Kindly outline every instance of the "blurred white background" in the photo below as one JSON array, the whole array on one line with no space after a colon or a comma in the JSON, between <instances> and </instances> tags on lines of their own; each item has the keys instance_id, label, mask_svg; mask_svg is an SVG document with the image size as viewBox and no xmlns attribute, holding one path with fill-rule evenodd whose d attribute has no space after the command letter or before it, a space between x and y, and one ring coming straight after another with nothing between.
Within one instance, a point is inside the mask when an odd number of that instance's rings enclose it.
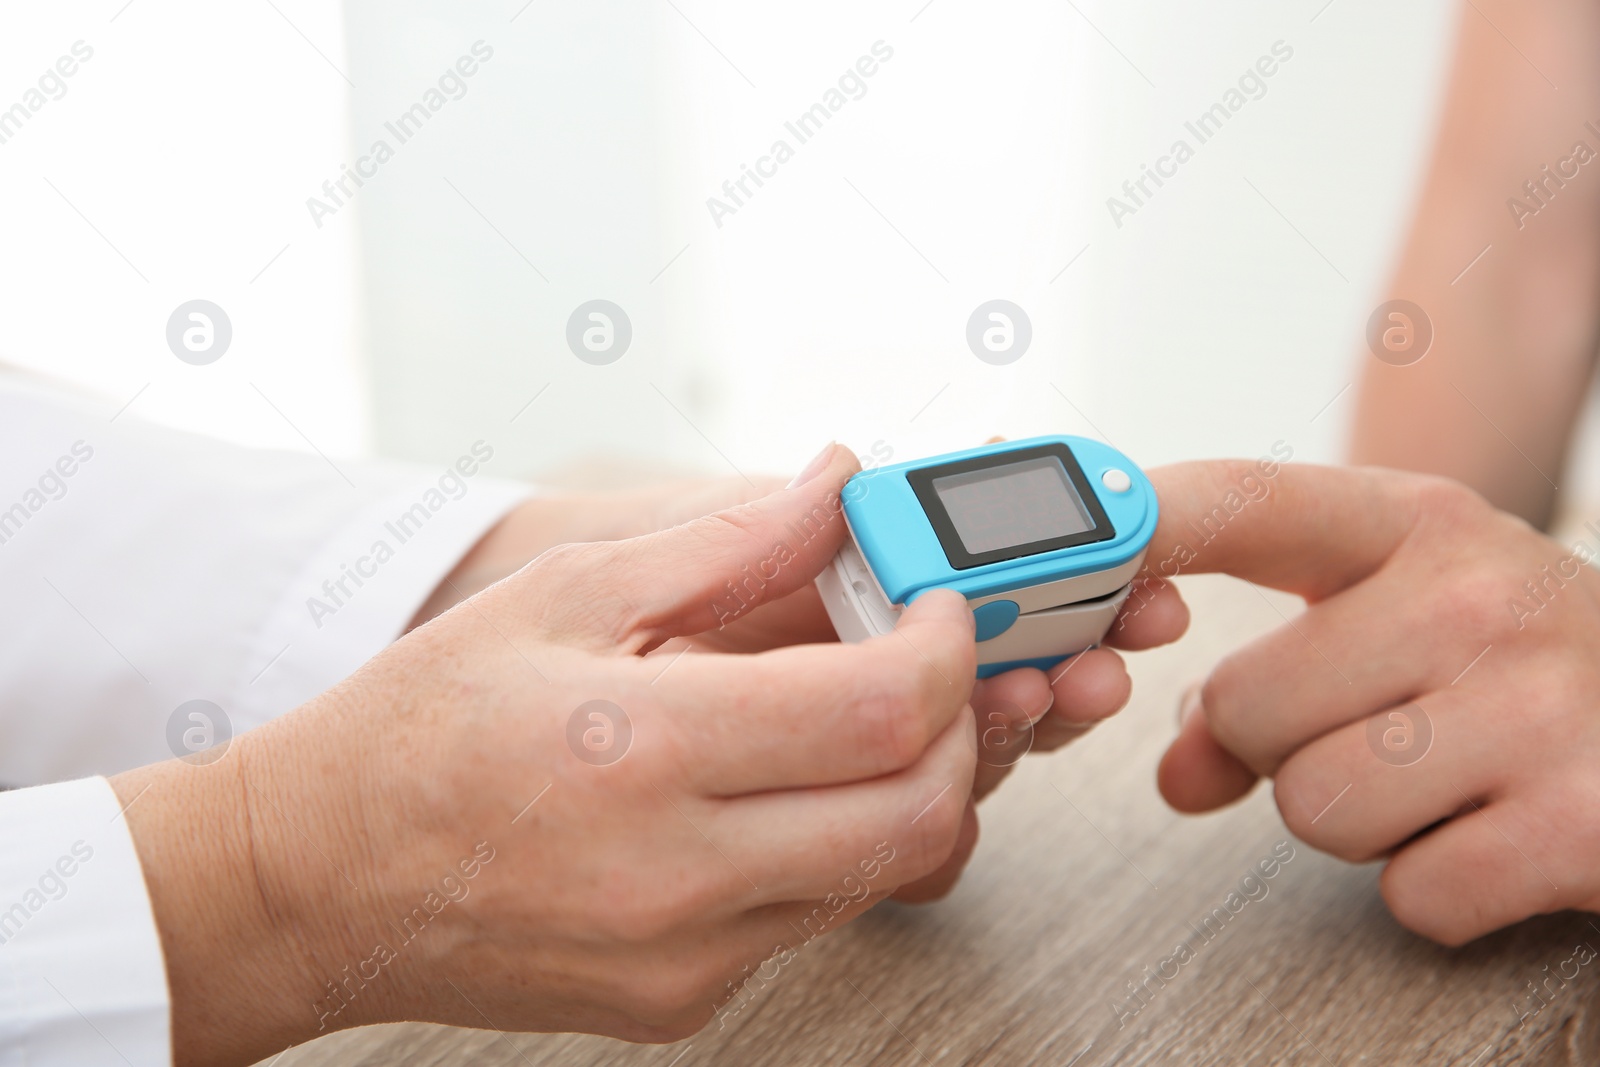
<instances>
[{"instance_id":1,"label":"blurred white background","mask_svg":"<svg viewBox=\"0 0 1600 1067\"><path fill-rule=\"evenodd\" d=\"M0 357L94 387L141 416L255 444L444 461L480 437L502 450L501 472L548 477L585 461L717 471L793 469L831 437L905 458L1003 433L1078 432L1104 437L1146 464L1206 454L1260 455L1281 438L1303 459L1339 458L1363 326L1384 281L1427 155L1458 8L1451 0L1216 0L1204 5L1127 5L1109 0L752 5L723 0L510 0L506 3L113 0L77 5L8 5L0 16L0 109L11 105L78 39L95 50L67 87L0 147L0 192L8 206L0 273ZM1279 41L1293 52L1253 99L1120 228L1106 203L1178 138ZM181 364L165 346L167 315L194 297L218 302L233 320L233 347L209 367ZM632 346L611 365L585 364L566 347L567 318L580 303L600 297L622 306L633 324ZM1006 367L982 363L966 345L967 318L982 301L1016 302L1032 318L1032 346ZM893 54L807 144L785 130L880 41ZM404 145L385 130L481 40L493 54ZM796 151L720 228L705 203L781 137ZM395 154L319 227L305 203L382 137Z\"/></svg>"},{"instance_id":2,"label":"blurred white background","mask_svg":"<svg viewBox=\"0 0 1600 1067\"><path fill-rule=\"evenodd\" d=\"M370 442L354 319L355 267L349 233L311 230L303 200L346 149L344 84L271 5L114 0L103 4L6 4L0 13L0 109L12 107L79 39L94 52L52 100L0 145L0 195L7 207L0 267L0 358L82 383L122 402L139 395L129 413L248 442L306 448L305 442L260 396L269 396L326 451L354 454ZM207 368L180 364L165 343L166 320L177 305L199 297L225 307L235 327L232 348ZM343 55L342 22L336 5L284 2L280 7L331 56Z\"/></svg>"}]
</instances>

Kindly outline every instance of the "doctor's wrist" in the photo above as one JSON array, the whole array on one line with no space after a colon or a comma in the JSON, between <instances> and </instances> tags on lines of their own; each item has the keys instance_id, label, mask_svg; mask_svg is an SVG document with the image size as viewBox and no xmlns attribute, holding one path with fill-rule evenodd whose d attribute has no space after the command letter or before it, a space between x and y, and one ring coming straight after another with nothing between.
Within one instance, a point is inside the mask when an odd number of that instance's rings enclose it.
<instances>
[{"instance_id":1,"label":"doctor's wrist","mask_svg":"<svg viewBox=\"0 0 1600 1067\"><path fill-rule=\"evenodd\" d=\"M175 1064L250 1064L316 1035L309 955L316 955L301 934L276 913L265 887L295 878L292 872L270 870L277 861L257 848L255 822L266 804L254 791L247 764L250 738L239 738L221 759L203 766L174 760L128 771L109 779L121 803L139 858L163 952L169 992L171 1039Z\"/></svg>"}]
</instances>

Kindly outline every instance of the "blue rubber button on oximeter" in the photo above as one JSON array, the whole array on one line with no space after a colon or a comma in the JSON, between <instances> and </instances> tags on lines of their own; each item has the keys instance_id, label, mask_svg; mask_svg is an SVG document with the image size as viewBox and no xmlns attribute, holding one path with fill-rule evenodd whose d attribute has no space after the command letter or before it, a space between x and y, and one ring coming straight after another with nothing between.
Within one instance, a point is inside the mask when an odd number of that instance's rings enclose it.
<instances>
[{"instance_id":1,"label":"blue rubber button on oximeter","mask_svg":"<svg viewBox=\"0 0 1600 1067\"><path fill-rule=\"evenodd\" d=\"M1010 629L1020 615L1020 607L1017 602L1010 600L997 600L982 605L972 610L976 623L976 641L981 642L995 638Z\"/></svg>"}]
</instances>

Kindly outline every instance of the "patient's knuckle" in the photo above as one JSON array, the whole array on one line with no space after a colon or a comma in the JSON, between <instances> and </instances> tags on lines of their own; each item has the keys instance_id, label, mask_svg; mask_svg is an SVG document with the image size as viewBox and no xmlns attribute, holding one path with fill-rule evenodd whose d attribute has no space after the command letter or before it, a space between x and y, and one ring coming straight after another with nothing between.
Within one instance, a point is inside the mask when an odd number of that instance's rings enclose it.
<instances>
[{"instance_id":1,"label":"patient's knuckle","mask_svg":"<svg viewBox=\"0 0 1600 1067\"><path fill-rule=\"evenodd\" d=\"M1242 712L1242 695L1245 671L1239 656L1230 656L1217 664L1201 685L1200 700L1207 724L1214 738L1228 750L1238 752L1247 739Z\"/></svg>"},{"instance_id":2,"label":"patient's knuckle","mask_svg":"<svg viewBox=\"0 0 1600 1067\"><path fill-rule=\"evenodd\" d=\"M1418 874L1413 864L1391 861L1382 873L1379 882L1380 894L1391 913L1401 925L1418 934L1438 938L1432 931L1438 925L1438 917L1433 905L1436 895Z\"/></svg>"},{"instance_id":3,"label":"patient's knuckle","mask_svg":"<svg viewBox=\"0 0 1600 1067\"><path fill-rule=\"evenodd\" d=\"M1336 811L1330 814L1329 801L1337 797L1338 787L1327 787L1327 770L1318 767L1312 758L1300 755L1290 757L1278 770L1274 779L1274 799L1286 827L1296 837L1320 851L1350 862L1362 862L1373 857L1373 850L1362 842L1361 835L1346 832L1351 828L1340 820Z\"/></svg>"},{"instance_id":4,"label":"patient's knuckle","mask_svg":"<svg viewBox=\"0 0 1600 1067\"><path fill-rule=\"evenodd\" d=\"M1386 866L1379 879L1380 894L1389 910L1399 924L1417 935L1448 945L1457 945L1468 939L1473 932L1469 927L1470 904L1458 898L1452 901L1448 895L1448 880L1431 864L1416 861L1403 852Z\"/></svg>"},{"instance_id":5,"label":"patient's knuckle","mask_svg":"<svg viewBox=\"0 0 1600 1067\"><path fill-rule=\"evenodd\" d=\"M1314 813L1310 812L1307 796L1310 786L1304 761L1292 758L1279 768L1273 780L1274 799L1286 827L1295 837L1317 848L1323 847L1315 826Z\"/></svg>"}]
</instances>

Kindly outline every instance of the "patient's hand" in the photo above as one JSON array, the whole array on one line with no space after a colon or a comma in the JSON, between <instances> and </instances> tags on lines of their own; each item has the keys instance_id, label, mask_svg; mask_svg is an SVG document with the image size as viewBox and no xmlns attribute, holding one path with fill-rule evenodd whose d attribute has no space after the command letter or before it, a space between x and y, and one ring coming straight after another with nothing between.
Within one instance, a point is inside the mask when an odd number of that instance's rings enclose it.
<instances>
[{"instance_id":1,"label":"patient's hand","mask_svg":"<svg viewBox=\"0 0 1600 1067\"><path fill-rule=\"evenodd\" d=\"M1450 481L1377 469L1282 467L1268 496L1238 510L1209 545L1196 543L1191 529L1255 472L1250 465L1218 462L1179 465L1152 472L1163 506L1150 560L1173 559L1187 538L1194 554L1184 571L1222 571L1302 595L1311 604L1305 614L1221 661L1184 713L1183 725L1160 768L1160 790L1180 811L1202 811L1231 802L1250 791L1258 775L1274 777L1277 804L1289 829L1313 846L1352 861L1388 859L1381 883L1384 899L1402 924L1435 940L1455 945L1531 915L1569 908L1600 909L1600 576L1581 563L1600 548L1592 543L1578 556Z\"/></svg>"}]
</instances>

